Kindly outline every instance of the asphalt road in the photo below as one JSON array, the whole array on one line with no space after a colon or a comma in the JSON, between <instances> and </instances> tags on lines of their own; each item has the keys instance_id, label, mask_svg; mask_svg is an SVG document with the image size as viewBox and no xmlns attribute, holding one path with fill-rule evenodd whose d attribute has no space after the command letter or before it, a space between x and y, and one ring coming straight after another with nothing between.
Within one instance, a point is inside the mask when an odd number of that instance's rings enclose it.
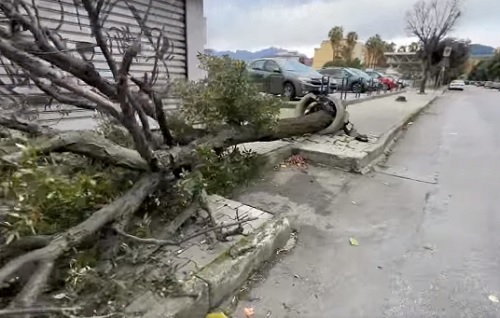
<instances>
[{"instance_id":1,"label":"asphalt road","mask_svg":"<svg viewBox=\"0 0 500 318\"><path fill-rule=\"evenodd\" d=\"M361 176L311 166L304 172L294 169L283 169L252 187L239 197L240 201L265 209L289 214L300 229L297 246L287 255L281 257L240 302L236 317L240 317L243 306L253 306L257 317L285 318L384 317L500 317L500 304L489 299L491 295L500 297L500 92L469 86L465 92L449 92L418 118L397 145L387 162L371 175ZM351 246L349 238L355 238L360 246Z\"/></svg>"}]
</instances>

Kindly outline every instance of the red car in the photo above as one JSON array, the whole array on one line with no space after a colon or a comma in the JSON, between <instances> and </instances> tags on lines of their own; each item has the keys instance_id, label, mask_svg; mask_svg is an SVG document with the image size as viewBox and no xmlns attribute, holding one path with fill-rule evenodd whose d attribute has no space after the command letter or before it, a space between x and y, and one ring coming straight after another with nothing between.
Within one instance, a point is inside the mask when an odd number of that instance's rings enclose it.
<instances>
[{"instance_id":1,"label":"red car","mask_svg":"<svg viewBox=\"0 0 500 318\"><path fill-rule=\"evenodd\" d=\"M365 72L373 78L376 79L382 84L384 89L388 89L391 90L397 87L397 84L394 80L387 76L381 73L374 71L367 71Z\"/></svg>"}]
</instances>

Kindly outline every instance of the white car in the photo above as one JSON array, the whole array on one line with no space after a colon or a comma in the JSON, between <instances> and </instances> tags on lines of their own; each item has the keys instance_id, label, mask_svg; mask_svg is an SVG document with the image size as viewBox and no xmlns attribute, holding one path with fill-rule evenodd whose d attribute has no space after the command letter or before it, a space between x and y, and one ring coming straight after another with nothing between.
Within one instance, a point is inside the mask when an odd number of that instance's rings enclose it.
<instances>
[{"instance_id":1,"label":"white car","mask_svg":"<svg viewBox=\"0 0 500 318\"><path fill-rule=\"evenodd\" d=\"M455 80L451 82L448 87L449 90L459 90L463 91L465 87L465 82L462 80Z\"/></svg>"}]
</instances>

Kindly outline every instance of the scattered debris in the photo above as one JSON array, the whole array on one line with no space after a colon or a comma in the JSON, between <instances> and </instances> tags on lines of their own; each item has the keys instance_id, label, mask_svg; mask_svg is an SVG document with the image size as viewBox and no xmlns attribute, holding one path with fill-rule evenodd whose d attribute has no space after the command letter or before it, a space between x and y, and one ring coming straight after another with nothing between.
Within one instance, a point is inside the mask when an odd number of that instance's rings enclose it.
<instances>
[{"instance_id":1,"label":"scattered debris","mask_svg":"<svg viewBox=\"0 0 500 318\"><path fill-rule=\"evenodd\" d=\"M498 297L494 295L489 295L488 298L491 302L498 303L499 301Z\"/></svg>"},{"instance_id":2,"label":"scattered debris","mask_svg":"<svg viewBox=\"0 0 500 318\"><path fill-rule=\"evenodd\" d=\"M250 318L254 317L255 312L253 308L251 307L245 307L243 311L244 311L244 314L246 318Z\"/></svg>"},{"instance_id":3,"label":"scattered debris","mask_svg":"<svg viewBox=\"0 0 500 318\"><path fill-rule=\"evenodd\" d=\"M407 102L407 100L405 96L398 96L395 100L395 101L400 102Z\"/></svg>"},{"instance_id":4,"label":"scattered debris","mask_svg":"<svg viewBox=\"0 0 500 318\"><path fill-rule=\"evenodd\" d=\"M359 246L359 242L354 238L351 237L349 240L350 244L353 246Z\"/></svg>"},{"instance_id":5,"label":"scattered debris","mask_svg":"<svg viewBox=\"0 0 500 318\"><path fill-rule=\"evenodd\" d=\"M307 163L304 157L303 157L299 155L293 155L287 159L284 164L281 165L281 167L286 167L295 166L301 168L305 168L307 167Z\"/></svg>"},{"instance_id":6,"label":"scattered debris","mask_svg":"<svg viewBox=\"0 0 500 318\"><path fill-rule=\"evenodd\" d=\"M357 134L357 137L356 135L355 140L362 142L368 142L369 140L368 136L361 134Z\"/></svg>"},{"instance_id":7,"label":"scattered debris","mask_svg":"<svg viewBox=\"0 0 500 318\"><path fill-rule=\"evenodd\" d=\"M296 278L299 279L301 277L299 275L295 274L293 275L295 279Z\"/></svg>"},{"instance_id":8,"label":"scattered debris","mask_svg":"<svg viewBox=\"0 0 500 318\"><path fill-rule=\"evenodd\" d=\"M354 205L355 205L359 204L355 201L352 201L350 202Z\"/></svg>"},{"instance_id":9,"label":"scattered debris","mask_svg":"<svg viewBox=\"0 0 500 318\"><path fill-rule=\"evenodd\" d=\"M423 248L427 250L434 251L434 248L432 246L428 245L424 245Z\"/></svg>"},{"instance_id":10,"label":"scattered debris","mask_svg":"<svg viewBox=\"0 0 500 318\"><path fill-rule=\"evenodd\" d=\"M228 318L223 312L220 312L216 313L210 313L206 315L206 318Z\"/></svg>"},{"instance_id":11,"label":"scattered debris","mask_svg":"<svg viewBox=\"0 0 500 318\"><path fill-rule=\"evenodd\" d=\"M292 232L289 239L286 244L283 248L277 250L276 254L279 254L286 253L292 250L295 246L297 242L297 234L296 232Z\"/></svg>"}]
</instances>

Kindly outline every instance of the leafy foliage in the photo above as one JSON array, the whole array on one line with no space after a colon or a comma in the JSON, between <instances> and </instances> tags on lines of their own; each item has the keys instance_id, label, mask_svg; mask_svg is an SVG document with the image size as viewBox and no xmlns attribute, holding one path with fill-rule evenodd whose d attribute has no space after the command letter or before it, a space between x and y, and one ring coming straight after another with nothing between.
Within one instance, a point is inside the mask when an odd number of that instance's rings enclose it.
<instances>
[{"instance_id":1,"label":"leafy foliage","mask_svg":"<svg viewBox=\"0 0 500 318\"><path fill-rule=\"evenodd\" d=\"M240 150L237 146L218 154L213 149L201 148L196 149L196 155L198 164L195 172L187 174L183 185L193 193L196 193L204 189L210 194L228 195L235 187L243 184L253 179L257 175L261 163L257 153L247 150Z\"/></svg>"},{"instance_id":2,"label":"leafy foliage","mask_svg":"<svg viewBox=\"0 0 500 318\"><path fill-rule=\"evenodd\" d=\"M250 79L245 62L232 59L227 56L219 57L200 54L199 59L201 68L207 72L206 79L196 82L178 82L175 86L176 93L182 97L183 105L183 112L189 124L204 124L211 132L216 131L225 125L239 125L248 124L259 128L272 126L278 118L279 111L283 101L277 98L260 93Z\"/></svg>"},{"instance_id":3,"label":"leafy foliage","mask_svg":"<svg viewBox=\"0 0 500 318\"><path fill-rule=\"evenodd\" d=\"M356 58L352 60L347 60L349 61L340 58L334 59L336 60L326 62L323 66L324 67L349 67L358 69L362 69L365 67L364 66L358 58Z\"/></svg>"},{"instance_id":4,"label":"leafy foliage","mask_svg":"<svg viewBox=\"0 0 500 318\"><path fill-rule=\"evenodd\" d=\"M473 67L468 76L469 80L482 81L496 81L500 79L500 54L496 54L495 56L488 60L482 61L475 65Z\"/></svg>"},{"instance_id":5,"label":"leafy foliage","mask_svg":"<svg viewBox=\"0 0 500 318\"><path fill-rule=\"evenodd\" d=\"M83 170L70 175L58 174L47 158L40 158L34 148L19 145L23 150L23 159L19 168L6 171L2 174L1 184L3 191L3 196L6 201L12 202L13 209L3 221L3 234L7 239L7 243L22 236L29 235L51 235L65 230L83 221L99 207L109 202L124 189L110 174L96 169Z\"/></svg>"}]
</instances>

